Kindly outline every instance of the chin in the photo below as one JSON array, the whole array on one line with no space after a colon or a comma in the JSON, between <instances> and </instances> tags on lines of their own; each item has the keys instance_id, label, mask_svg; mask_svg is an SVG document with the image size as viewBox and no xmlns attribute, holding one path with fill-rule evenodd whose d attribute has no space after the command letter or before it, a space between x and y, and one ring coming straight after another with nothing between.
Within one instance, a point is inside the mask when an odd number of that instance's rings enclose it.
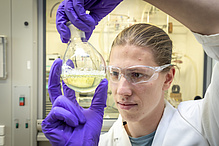
<instances>
[{"instance_id":1,"label":"chin","mask_svg":"<svg viewBox=\"0 0 219 146\"><path fill-rule=\"evenodd\" d=\"M132 113L132 114L121 111L120 112L120 113L122 117L122 119L128 122L128 121L131 122L137 122L138 121L140 116L138 114L134 113ZM121 109L120 108L120 110L121 110Z\"/></svg>"}]
</instances>

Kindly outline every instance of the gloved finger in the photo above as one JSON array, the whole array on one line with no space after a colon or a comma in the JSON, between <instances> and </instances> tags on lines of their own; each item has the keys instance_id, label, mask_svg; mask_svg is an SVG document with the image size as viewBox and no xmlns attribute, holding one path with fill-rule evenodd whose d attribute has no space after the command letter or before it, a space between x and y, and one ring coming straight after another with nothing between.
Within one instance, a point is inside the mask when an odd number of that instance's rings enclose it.
<instances>
[{"instance_id":1,"label":"gloved finger","mask_svg":"<svg viewBox=\"0 0 219 146\"><path fill-rule=\"evenodd\" d=\"M75 99L76 101L75 91L70 88L66 85L64 81L62 81L62 84L64 95L72 101L74 102Z\"/></svg>"},{"instance_id":2,"label":"gloved finger","mask_svg":"<svg viewBox=\"0 0 219 146\"><path fill-rule=\"evenodd\" d=\"M46 137L50 142L52 146L64 146L67 142L69 140L68 137L69 133L70 135L74 129L74 127L71 127L66 124L62 124L64 123L61 121L57 122L54 126L53 124L53 127L49 126L52 128L44 127L46 128L45 130L43 126L43 122L41 125L42 127L42 131ZM68 135L67 136L63 137L64 135Z\"/></svg>"},{"instance_id":3,"label":"gloved finger","mask_svg":"<svg viewBox=\"0 0 219 146\"><path fill-rule=\"evenodd\" d=\"M75 99L76 103L74 103L67 98L68 97L63 96L59 96L56 100L53 105L53 107L61 107L69 111L70 112L78 119L79 123L84 124L86 121L86 119L82 112L82 108L78 105L77 101Z\"/></svg>"},{"instance_id":4,"label":"gloved finger","mask_svg":"<svg viewBox=\"0 0 219 146\"><path fill-rule=\"evenodd\" d=\"M98 14L95 12L90 12L90 14L89 15L93 18L96 23L97 26L97 24L102 18L106 16L107 15L99 16L103 13Z\"/></svg>"},{"instance_id":5,"label":"gloved finger","mask_svg":"<svg viewBox=\"0 0 219 146\"><path fill-rule=\"evenodd\" d=\"M69 59L66 61L66 65L71 66L69 67L74 68L74 64L71 59Z\"/></svg>"},{"instance_id":6,"label":"gloved finger","mask_svg":"<svg viewBox=\"0 0 219 146\"><path fill-rule=\"evenodd\" d=\"M92 34L93 30L92 31L86 32L85 31L85 36L88 41L89 39Z\"/></svg>"},{"instance_id":7,"label":"gloved finger","mask_svg":"<svg viewBox=\"0 0 219 146\"><path fill-rule=\"evenodd\" d=\"M61 72L62 60L59 58L55 60L52 65L50 70L48 82L48 91L50 98L51 102L53 103L56 99L58 96L62 95L61 89L60 78Z\"/></svg>"},{"instance_id":8,"label":"gloved finger","mask_svg":"<svg viewBox=\"0 0 219 146\"><path fill-rule=\"evenodd\" d=\"M53 107L47 117L43 120L42 125L42 127L45 131L45 129L54 128L58 126L59 126L60 122L59 124L60 121L64 122L68 125L72 127L75 127L79 125L79 122L77 117L69 111L61 107L54 107L54 109Z\"/></svg>"},{"instance_id":9,"label":"gloved finger","mask_svg":"<svg viewBox=\"0 0 219 146\"><path fill-rule=\"evenodd\" d=\"M103 111L106 106L107 94L108 86L108 82L106 78L104 79L103 79L96 89L94 96L92 100L92 102L90 108L90 109L98 111L103 112Z\"/></svg>"},{"instance_id":10,"label":"gloved finger","mask_svg":"<svg viewBox=\"0 0 219 146\"><path fill-rule=\"evenodd\" d=\"M96 24L97 26L98 21L94 21L93 17L92 17L88 14L86 14L86 12L85 7L91 7L89 6L85 6L84 2L84 0L73 0L73 6L76 13L81 20L89 26L90 26L93 31L94 28ZM90 1L89 4L90 5L94 4L96 2L94 1Z\"/></svg>"},{"instance_id":11,"label":"gloved finger","mask_svg":"<svg viewBox=\"0 0 219 146\"><path fill-rule=\"evenodd\" d=\"M98 4L94 4L87 9L90 11L91 12L89 14L93 17L96 22L98 22L107 15L115 9L117 5L118 5L124 0L111 0L113 1L107 0L109 1L99 1L99 3ZM87 8L87 6L85 7Z\"/></svg>"},{"instance_id":12,"label":"gloved finger","mask_svg":"<svg viewBox=\"0 0 219 146\"><path fill-rule=\"evenodd\" d=\"M66 25L66 24L69 20L65 13L64 6L65 8L64 4L64 0L63 2L61 2L58 8L56 16L56 27L60 35L60 37L63 43L68 43L69 40L71 35L69 28Z\"/></svg>"},{"instance_id":13,"label":"gloved finger","mask_svg":"<svg viewBox=\"0 0 219 146\"><path fill-rule=\"evenodd\" d=\"M75 1L69 0L65 0L65 12L68 18L74 26L75 26L79 29L85 32L89 32L93 30L95 26L95 22L93 18L88 14L86 14L86 12L83 6L83 2L79 2L74 0Z\"/></svg>"}]
</instances>

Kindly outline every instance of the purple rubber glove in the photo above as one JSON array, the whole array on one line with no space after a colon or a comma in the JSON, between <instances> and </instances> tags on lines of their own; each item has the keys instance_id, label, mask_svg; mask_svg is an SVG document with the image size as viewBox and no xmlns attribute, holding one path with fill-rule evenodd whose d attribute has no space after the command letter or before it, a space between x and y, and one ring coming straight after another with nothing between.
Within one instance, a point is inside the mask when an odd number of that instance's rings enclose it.
<instances>
[{"instance_id":1,"label":"purple rubber glove","mask_svg":"<svg viewBox=\"0 0 219 146\"><path fill-rule=\"evenodd\" d=\"M102 126L104 110L106 106L107 94L108 85L108 81L105 79L100 83L95 92L90 108L84 109L80 106L76 100L75 92L69 88L63 83L63 87L64 97L61 92L60 79L62 60L60 59L56 59L53 64L51 68L48 84L48 89L49 93L53 106L50 112L47 117L43 120L42 125L42 130L45 135L50 141L53 146L67 146L65 145L74 146L94 146L98 145L100 135ZM73 67L73 62L68 63Z\"/></svg>"},{"instance_id":2,"label":"purple rubber glove","mask_svg":"<svg viewBox=\"0 0 219 146\"><path fill-rule=\"evenodd\" d=\"M102 18L103 18L113 10L122 0L64 0L59 6L56 16L56 23L57 29L60 34L61 39L63 43L67 43L69 41L70 37L70 31L66 24L69 20L75 26L79 29L85 32L85 33L87 40L89 39L95 27ZM91 13L87 14L85 13L87 9Z\"/></svg>"}]
</instances>

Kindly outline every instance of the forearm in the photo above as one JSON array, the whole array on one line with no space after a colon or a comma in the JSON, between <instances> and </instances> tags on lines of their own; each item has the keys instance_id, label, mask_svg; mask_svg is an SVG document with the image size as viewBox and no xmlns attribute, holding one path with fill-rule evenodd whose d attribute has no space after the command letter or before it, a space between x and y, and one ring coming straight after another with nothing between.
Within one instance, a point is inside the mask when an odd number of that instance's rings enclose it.
<instances>
[{"instance_id":1,"label":"forearm","mask_svg":"<svg viewBox=\"0 0 219 146\"><path fill-rule=\"evenodd\" d=\"M171 16L183 24L191 30L191 31L199 33L208 35L209 34L214 34L219 33L219 0L143 0L155 6Z\"/></svg>"}]
</instances>

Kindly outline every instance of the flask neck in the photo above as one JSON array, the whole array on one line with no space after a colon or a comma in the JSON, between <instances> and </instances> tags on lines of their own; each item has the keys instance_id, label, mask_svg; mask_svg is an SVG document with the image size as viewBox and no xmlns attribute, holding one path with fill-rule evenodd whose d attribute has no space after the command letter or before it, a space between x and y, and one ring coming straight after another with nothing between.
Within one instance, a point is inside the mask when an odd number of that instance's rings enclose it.
<instances>
[{"instance_id":1,"label":"flask neck","mask_svg":"<svg viewBox=\"0 0 219 146\"><path fill-rule=\"evenodd\" d=\"M67 22L66 24L69 28L71 33L71 40L73 41L80 42L78 41L82 42L80 41L84 42L87 42L87 40L85 36L85 32L82 31L75 27L71 22Z\"/></svg>"}]
</instances>

